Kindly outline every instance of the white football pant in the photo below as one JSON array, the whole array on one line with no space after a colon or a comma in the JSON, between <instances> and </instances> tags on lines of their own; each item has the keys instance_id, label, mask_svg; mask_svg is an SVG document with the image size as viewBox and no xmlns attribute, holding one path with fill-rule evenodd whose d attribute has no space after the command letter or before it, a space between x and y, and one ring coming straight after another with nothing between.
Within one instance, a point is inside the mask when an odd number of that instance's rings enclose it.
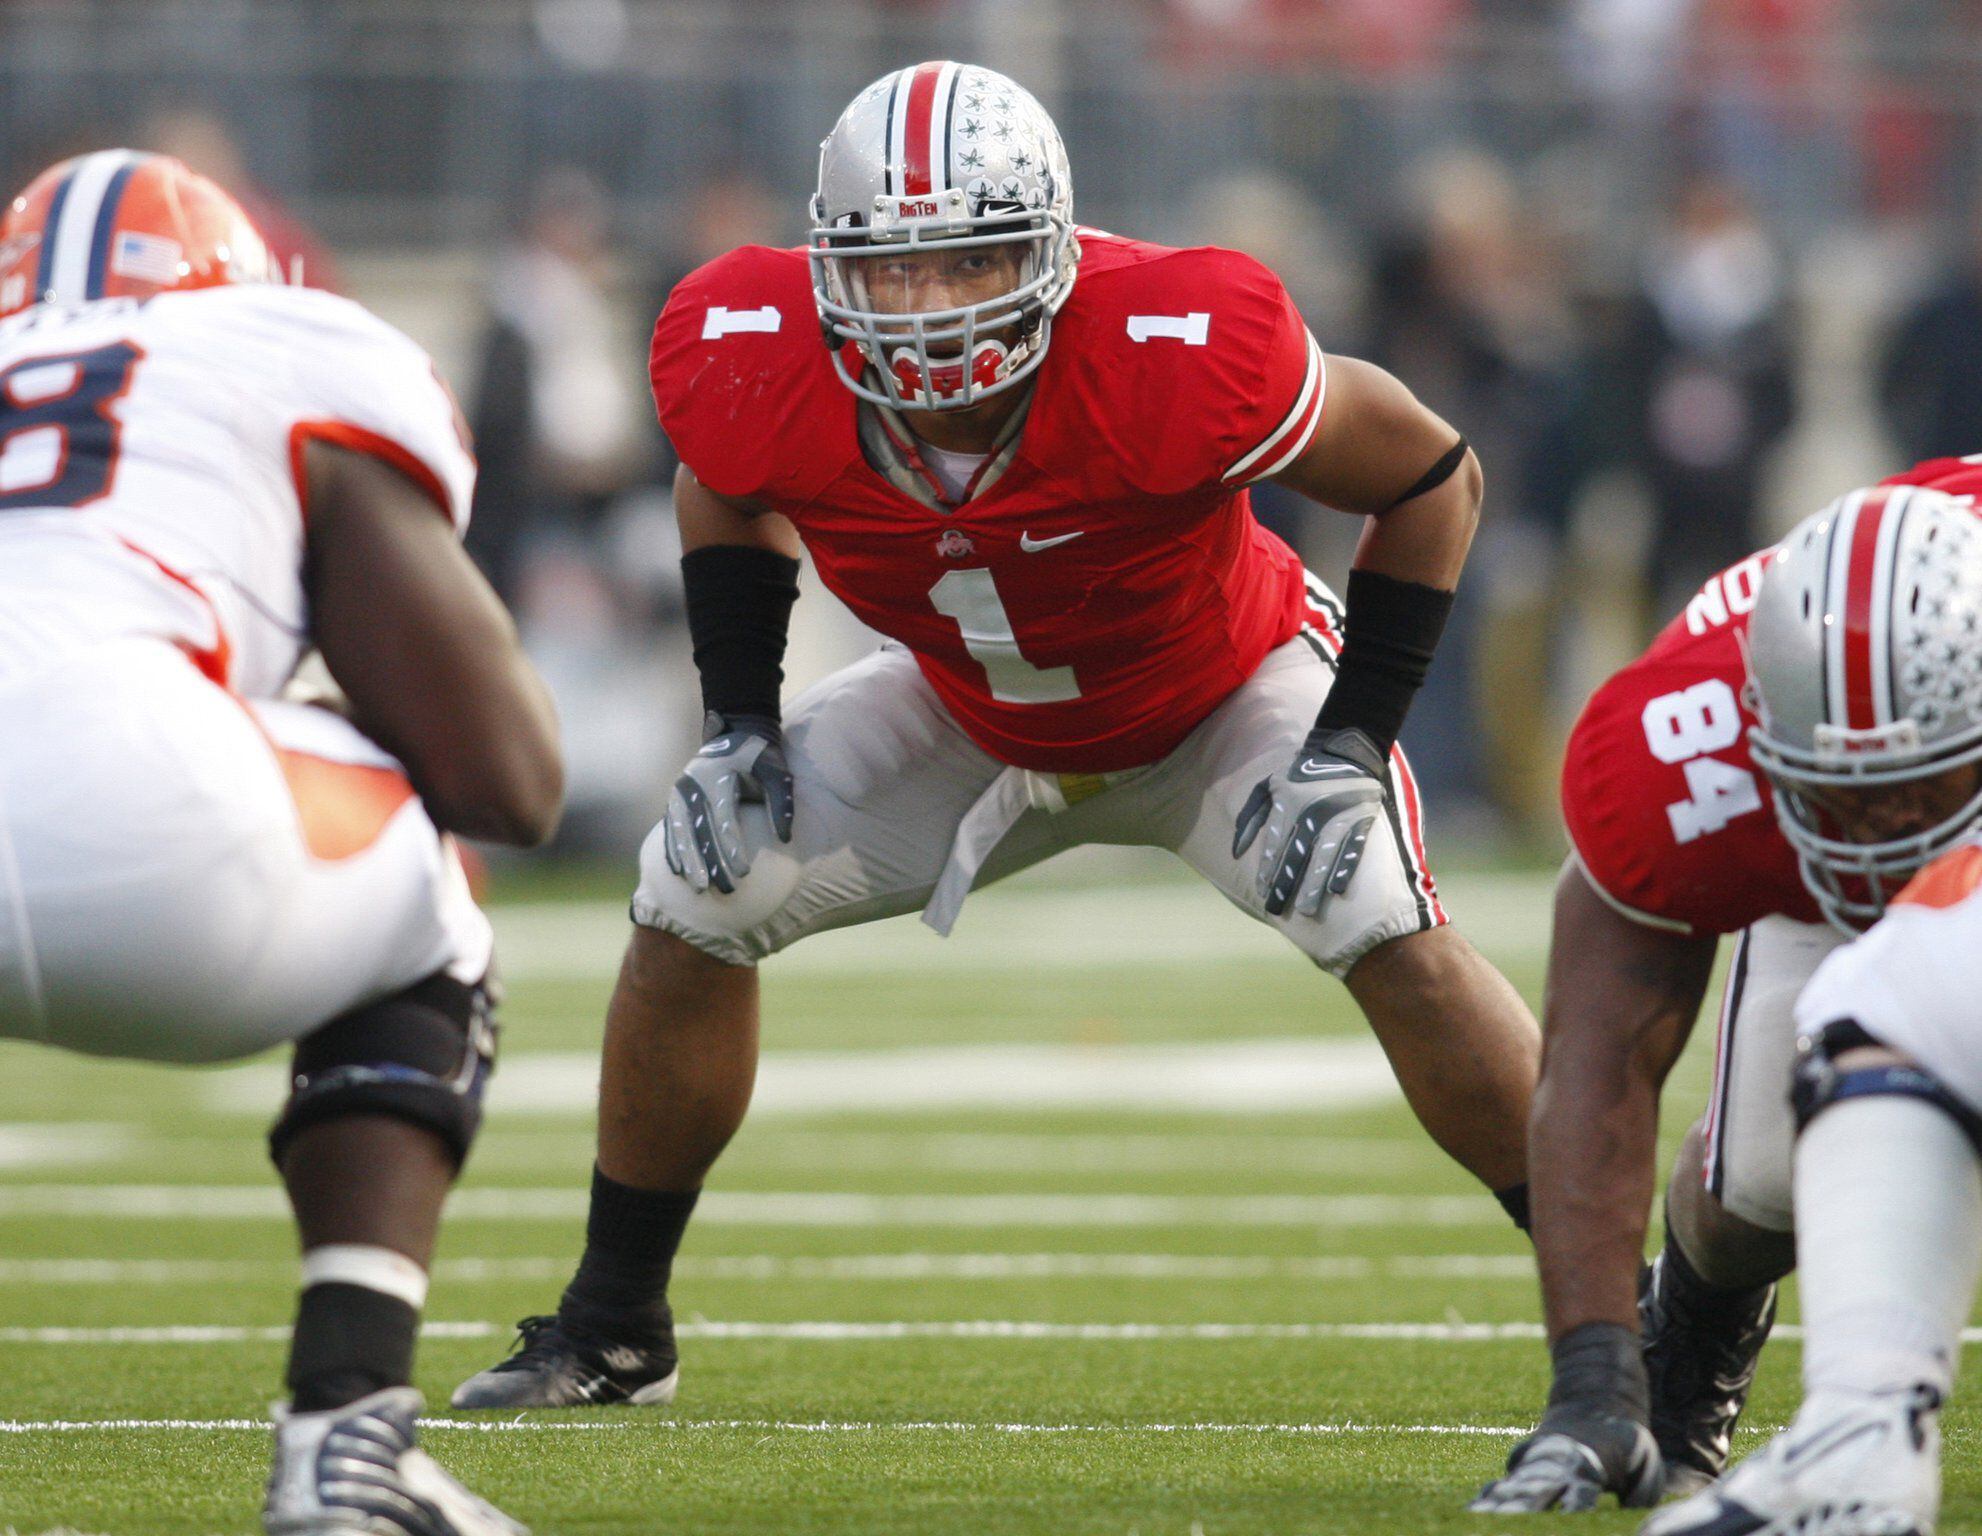
<instances>
[{"instance_id":1,"label":"white football pant","mask_svg":"<svg viewBox=\"0 0 1982 1536\"><path fill-rule=\"evenodd\" d=\"M321 709L285 703L247 703L210 681L173 646L129 639L94 647L0 688L0 1034L97 1054L175 1061L227 1060L301 1037L355 1006L393 993L443 968L467 983L482 980L491 959L491 930L470 896L452 843L437 832L398 766L346 721Z\"/></svg>"}]
</instances>

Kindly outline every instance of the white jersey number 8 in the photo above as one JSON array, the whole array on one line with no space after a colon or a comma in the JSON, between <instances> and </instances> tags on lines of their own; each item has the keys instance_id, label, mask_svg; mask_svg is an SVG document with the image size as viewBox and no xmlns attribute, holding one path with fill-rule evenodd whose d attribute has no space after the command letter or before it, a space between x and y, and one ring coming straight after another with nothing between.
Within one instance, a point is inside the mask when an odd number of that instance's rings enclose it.
<instances>
[{"instance_id":1,"label":"white jersey number 8","mask_svg":"<svg viewBox=\"0 0 1982 1536\"><path fill-rule=\"evenodd\" d=\"M1763 808L1753 773L1708 755L1734 745L1742 733L1741 714L1733 690L1721 679L1712 679L1647 702L1641 718L1650 750L1661 763L1681 764L1690 798L1665 807L1676 843L1684 844L1724 828L1732 819Z\"/></svg>"}]
</instances>

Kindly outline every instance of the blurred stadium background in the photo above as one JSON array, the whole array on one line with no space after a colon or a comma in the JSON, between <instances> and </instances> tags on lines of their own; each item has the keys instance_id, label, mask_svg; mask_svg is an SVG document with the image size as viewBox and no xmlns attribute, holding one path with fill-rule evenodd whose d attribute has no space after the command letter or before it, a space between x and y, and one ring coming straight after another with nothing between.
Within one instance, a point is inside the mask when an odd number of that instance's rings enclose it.
<instances>
[{"instance_id":1,"label":"blurred stadium background","mask_svg":"<svg viewBox=\"0 0 1982 1536\"><path fill-rule=\"evenodd\" d=\"M1488 511L1456 628L1408 729L1441 835L1553 850L1555 751L1580 699L1710 572L1839 491L1924 455L1982 448L1982 381L1968 362L1982 338L1982 231L1976 224L1982 8L1970 0L579 0L7 0L0 4L0 170L15 185L59 154L119 141L175 150L246 194L309 278L366 300L431 347L475 420L484 468L473 547L518 614L563 703L574 773L563 851L627 854L650 821L697 724L668 511L669 456L644 392L644 337L672 280L732 244L799 241L818 140L850 94L882 71L923 56L967 56L1012 73L1040 94L1068 137L1081 218L1151 239L1238 245L1279 269L1327 346L1386 363L1473 438L1488 471ZM867 643L815 583L798 621L792 678L810 681ZM1354 526L1269 492L1261 509L1328 574L1344 564Z\"/></svg>"},{"instance_id":2,"label":"blurred stadium background","mask_svg":"<svg viewBox=\"0 0 1982 1536\"><path fill-rule=\"evenodd\" d=\"M551 867L499 866L496 916L510 981L506 1070L442 1249L420 1382L434 1401L555 1294L581 1226L597 1040L638 846L699 726L667 494L673 465L644 388L645 336L672 281L733 244L800 240L818 138L863 83L919 57L976 58L1033 87L1064 128L1083 220L1161 241L1230 243L1278 268L1327 346L1384 362L1469 435L1486 464L1488 508L1456 623L1405 734L1429 787L1434 845L1459 922L1535 1001L1546 939L1558 745L1582 698L1710 573L1837 493L1924 455L1982 450L1982 2L1935 0L0 0L0 177L15 186L59 155L120 142L175 151L240 192L308 278L364 300L431 348L476 425L483 469L472 547L512 605L564 708L573 803ZM1495 1206L1421 1136L1341 991L1207 894L1108 858L984 894L946 946L912 923L823 937L769 969L763 1100L690 1235L675 1296L693 1343L681 1411L530 1455L530 1435L450 1435L441 1454L539 1530L718 1532L1373 1531L1471 1531L1458 1500L1491 1471L1544 1390L1531 1264ZM256 1136L281 1091L274 1061L205 1075L17 1050L0 1057L0 1526L193 1536L247 1528L293 1286L292 1247ZM872 643L813 581L798 609L789 673L803 684ZM1339 579L1355 525L1269 493L1259 506L1321 569ZM1982 1524L1976 1416L1960 1403L1950 1421L1950 1530ZM1794 1398L1794 1343L1771 1348L1753 1419L1780 1423ZM1667 1145L1702 1101L1711 1039L1699 1039L1668 1098Z\"/></svg>"}]
</instances>

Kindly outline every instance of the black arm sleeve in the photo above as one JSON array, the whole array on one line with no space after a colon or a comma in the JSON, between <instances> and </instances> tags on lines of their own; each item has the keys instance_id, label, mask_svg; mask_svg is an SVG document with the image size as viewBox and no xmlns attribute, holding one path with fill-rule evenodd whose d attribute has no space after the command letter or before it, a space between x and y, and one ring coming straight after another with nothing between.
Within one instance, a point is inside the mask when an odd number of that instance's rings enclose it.
<instances>
[{"instance_id":1,"label":"black arm sleeve","mask_svg":"<svg viewBox=\"0 0 1982 1536\"><path fill-rule=\"evenodd\" d=\"M1455 593L1354 568L1348 578L1344 645L1338 661L1335 680L1316 720L1315 734L1350 728L1362 730L1386 757L1425 675L1453 605Z\"/></svg>"},{"instance_id":2,"label":"black arm sleeve","mask_svg":"<svg viewBox=\"0 0 1982 1536\"><path fill-rule=\"evenodd\" d=\"M747 714L779 719L784 656L791 608L798 595L798 560L751 546L710 545L686 553L682 561L687 616L705 709L729 717Z\"/></svg>"}]
</instances>

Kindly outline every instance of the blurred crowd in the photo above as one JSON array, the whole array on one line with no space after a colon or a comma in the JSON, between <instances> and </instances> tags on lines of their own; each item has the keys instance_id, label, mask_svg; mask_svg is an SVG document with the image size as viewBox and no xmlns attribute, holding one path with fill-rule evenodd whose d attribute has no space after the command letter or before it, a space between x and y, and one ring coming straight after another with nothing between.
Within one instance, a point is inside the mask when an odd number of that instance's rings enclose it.
<instances>
[{"instance_id":1,"label":"blurred crowd","mask_svg":"<svg viewBox=\"0 0 1982 1536\"><path fill-rule=\"evenodd\" d=\"M1561 739L1590 685L1644 642L1700 582L1832 495L1922 457L1982 450L1982 219L1975 217L1982 4L1945 0L1163 0L1106 9L1087 0L883 0L823 7L862 20L858 56L821 69L790 53L773 100L711 62L668 139L601 136L597 118L670 97L668 83L612 75L657 16L745 15L766 50L808 36L804 8L641 5L640 0L537 0L530 47L555 78L518 84L533 151L491 220L446 250L416 221L396 240L361 222L332 172L299 174L284 135L261 136L267 105L181 91L150 114L47 129L7 149L15 181L49 155L123 136L178 153L241 193L304 280L374 298L446 360L476 433L482 471L471 544L561 696L574 775L568 839L623 848L643 830L697 729L668 492L674 462L645 395L646 332L674 280L735 244L800 240L811 148L853 83L924 52L972 53L1037 85L1070 140L1079 210L1125 234L1245 248L1281 273L1325 347L1386 365L1470 438L1487 470L1486 516L1451 634L1405 734L1444 826L1554 843L1553 778ZM1269 488L1257 507L1330 580L1341 580L1355 525ZM814 678L867 642L814 586L796 627L792 673ZM335 256L285 200L335 237Z\"/></svg>"}]
</instances>

